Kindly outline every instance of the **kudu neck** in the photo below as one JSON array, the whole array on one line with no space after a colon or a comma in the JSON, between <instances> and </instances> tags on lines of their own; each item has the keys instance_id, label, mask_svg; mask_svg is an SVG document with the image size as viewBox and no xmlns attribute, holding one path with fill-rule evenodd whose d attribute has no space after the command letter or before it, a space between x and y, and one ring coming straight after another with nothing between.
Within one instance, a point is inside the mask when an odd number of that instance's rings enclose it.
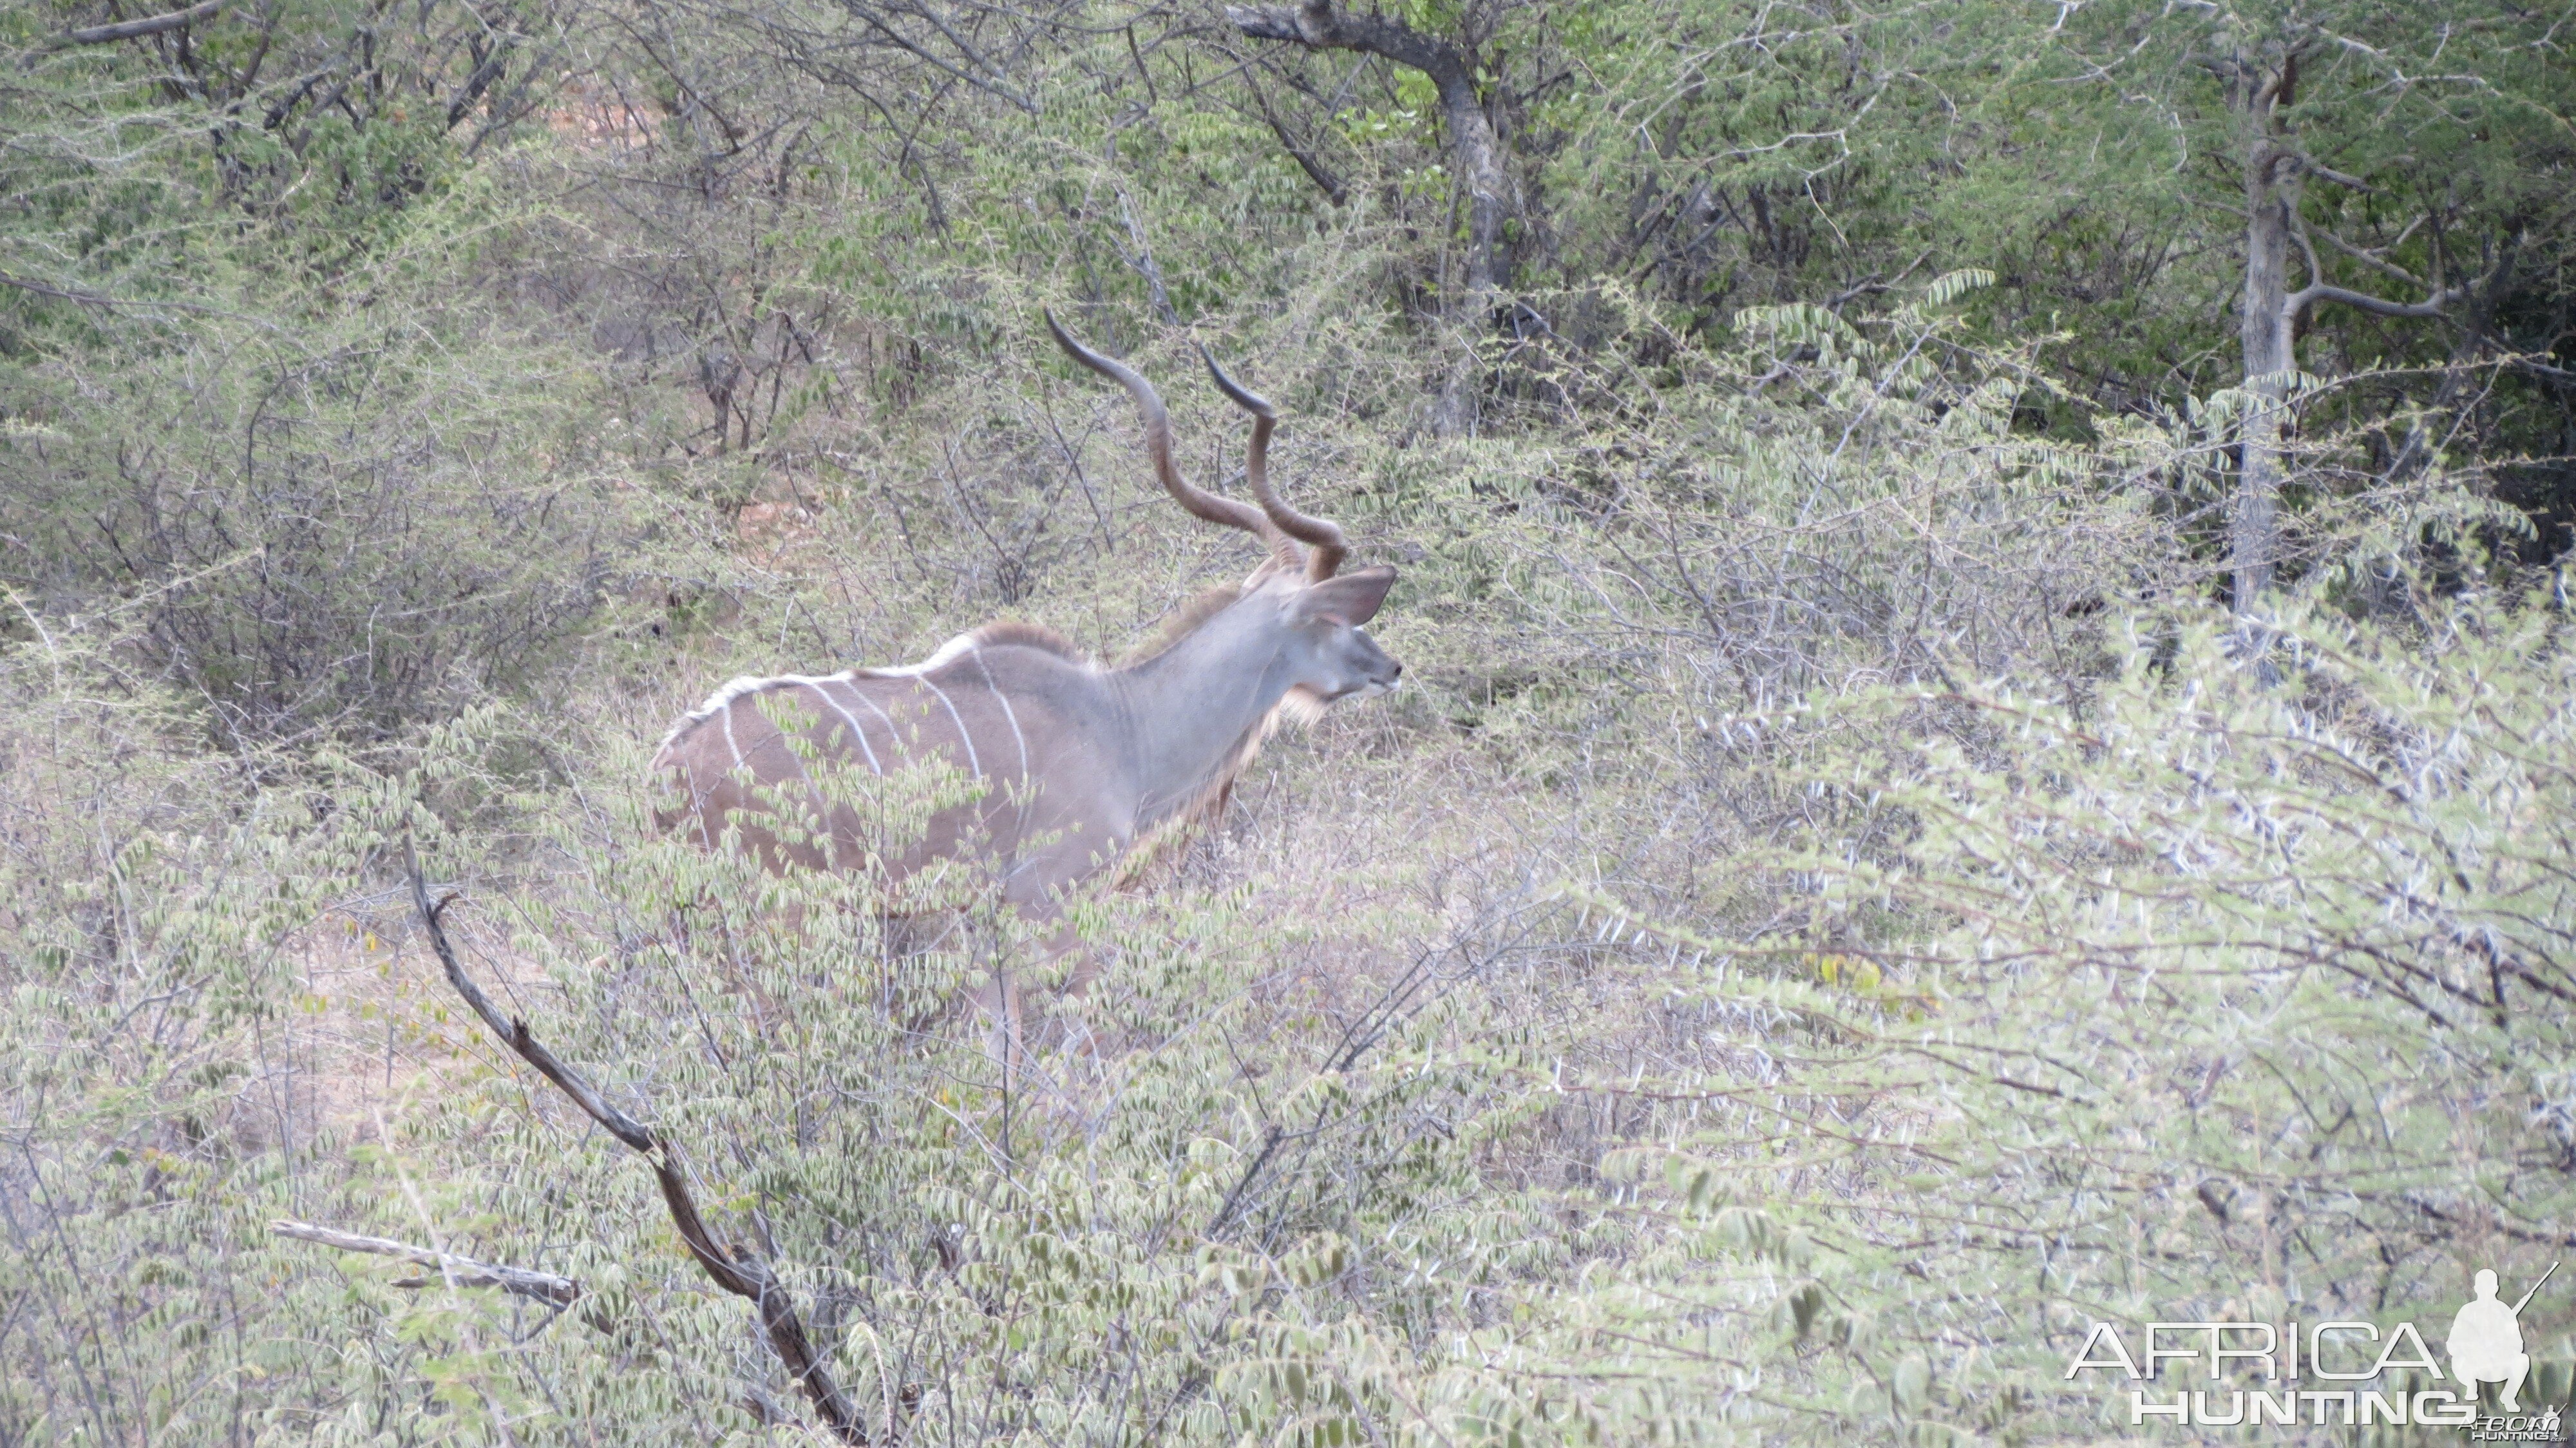
<instances>
[{"instance_id":1,"label":"kudu neck","mask_svg":"<svg viewBox=\"0 0 2576 1448\"><path fill-rule=\"evenodd\" d=\"M1286 650L1288 629L1264 608L1239 605L1214 616L1160 654L1116 675L1132 718L1131 761L1145 793L1142 814L1155 818L1188 802L1232 760L1247 736L1274 710L1293 683Z\"/></svg>"}]
</instances>

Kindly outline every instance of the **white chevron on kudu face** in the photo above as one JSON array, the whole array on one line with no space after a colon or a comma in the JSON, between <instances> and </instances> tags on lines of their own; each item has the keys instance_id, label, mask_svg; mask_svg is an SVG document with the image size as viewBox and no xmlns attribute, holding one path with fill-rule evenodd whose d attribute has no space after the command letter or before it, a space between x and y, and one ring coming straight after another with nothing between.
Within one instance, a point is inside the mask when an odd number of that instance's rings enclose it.
<instances>
[{"instance_id":1,"label":"white chevron on kudu face","mask_svg":"<svg viewBox=\"0 0 2576 1448\"><path fill-rule=\"evenodd\" d=\"M1147 456L1165 490L1191 515L1260 537L1270 555L1239 587L1210 595L1175 621L1162 648L1132 665L1103 667L1045 629L1006 621L955 637L918 665L811 675L733 679L671 729L653 763L685 792L679 822L712 846L730 824L767 865L834 868L868 858L855 809L830 802L815 775L844 767L883 777L909 762L937 756L986 786L978 799L935 816L918 847L885 867L899 878L943 857L980 856L995 865L1007 897L1024 910L1051 915L1066 888L1110 865L1144 832L1195 809L1221 806L1232 780L1278 720L1393 689L1402 671L1364 632L1396 576L1383 566L1337 575L1347 549L1339 527L1291 508L1269 487L1265 456L1276 412L1207 360L1218 387L1254 417L1245 475L1258 507L1199 490L1177 472L1163 402L1141 375L1078 344L1048 317L1049 328L1070 356L1126 387L1142 415ZM763 821L809 800L811 816L785 838Z\"/></svg>"}]
</instances>

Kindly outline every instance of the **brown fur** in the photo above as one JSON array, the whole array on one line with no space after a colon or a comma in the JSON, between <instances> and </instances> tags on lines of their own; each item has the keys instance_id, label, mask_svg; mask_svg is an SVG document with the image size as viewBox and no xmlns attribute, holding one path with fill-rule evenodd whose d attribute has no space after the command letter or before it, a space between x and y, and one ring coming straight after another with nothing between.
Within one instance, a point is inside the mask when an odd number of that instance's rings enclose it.
<instances>
[{"instance_id":1,"label":"brown fur","mask_svg":"<svg viewBox=\"0 0 2576 1448\"><path fill-rule=\"evenodd\" d=\"M807 766L784 747L779 725L761 706L772 695L797 695L809 720L800 730L828 760L881 772L923 745L1008 780L1026 766L1028 745L1019 719L992 714L994 670L1014 647L1054 657L1096 677L1099 668L1063 635L1034 623L1005 619L953 640L925 663L900 670L852 669L821 678L734 679L671 729L652 767L673 772L693 797L694 808L655 814L667 829L695 815L700 838L714 844L726 815L752 801L732 776L747 768L763 787L806 793L813 788ZM1191 794L1142 824L1148 857L1223 812L1233 784L1275 728L1321 714L1321 702L1303 688L1292 690L1252 726ZM1242 585L1207 589L1171 614L1133 657L1141 664L1169 651L1244 597ZM777 864L795 854L811 854L804 864L824 868L833 854L857 854L855 839L838 851L781 852L779 841L755 825L746 830L746 841ZM970 823L963 815L936 828L927 854L945 853ZM982 722L980 761L975 737L962 731L950 705L961 704ZM964 815L981 815L1014 795L1007 788ZM1067 880L1087 871L1065 867L1031 879ZM901 715L906 722L898 739L882 710ZM1016 807L1009 812L1015 833L1028 822ZM1086 850L1101 839L1096 829L1082 841ZM1036 696L1026 696L1022 708L1039 708Z\"/></svg>"}]
</instances>

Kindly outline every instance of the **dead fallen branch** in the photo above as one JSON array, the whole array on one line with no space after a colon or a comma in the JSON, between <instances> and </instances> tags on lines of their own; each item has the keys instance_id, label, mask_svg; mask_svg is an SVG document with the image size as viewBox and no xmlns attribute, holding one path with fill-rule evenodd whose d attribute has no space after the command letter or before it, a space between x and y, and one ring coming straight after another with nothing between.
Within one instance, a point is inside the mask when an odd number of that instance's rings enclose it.
<instances>
[{"instance_id":1,"label":"dead fallen branch","mask_svg":"<svg viewBox=\"0 0 2576 1448\"><path fill-rule=\"evenodd\" d=\"M62 48L103 44L158 35L216 15L228 4L230 0L204 0L204 2L178 11L140 19L68 31L52 39L47 48Z\"/></svg>"},{"instance_id":2,"label":"dead fallen branch","mask_svg":"<svg viewBox=\"0 0 2576 1448\"><path fill-rule=\"evenodd\" d=\"M413 1287L447 1284L462 1287L494 1287L561 1307L569 1306L580 1298L582 1289L576 1280L554 1274L481 1261L389 1239L350 1233L292 1220L272 1222L272 1234L342 1250L401 1258L436 1270L439 1276L402 1279L395 1285Z\"/></svg>"},{"instance_id":3,"label":"dead fallen branch","mask_svg":"<svg viewBox=\"0 0 2576 1448\"><path fill-rule=\"evenodd\" d=\"M505 1018L465 973L442 928L441 913L456 895L431 905L413 846L406 840L406 860L414 901L450 985L513 1052L552 1082L608 1132L652 1164L674 1227L702 1269L723 1290L753 1302L774 1351L828 1426L844 1443L867 1444L868 1435L812 1345L787 1291L756 1256L718 1243L705 1223L688 1188L678 1147L613 1106L592 1086L533 1038L522 1020Z\"/></svg>"}]
</instances>

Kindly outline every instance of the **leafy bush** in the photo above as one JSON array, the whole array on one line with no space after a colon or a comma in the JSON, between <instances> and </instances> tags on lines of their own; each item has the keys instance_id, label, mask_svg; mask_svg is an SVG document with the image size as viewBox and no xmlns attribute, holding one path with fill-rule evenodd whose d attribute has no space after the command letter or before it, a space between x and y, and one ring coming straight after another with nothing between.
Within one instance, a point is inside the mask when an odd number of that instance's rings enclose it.
<instances>
[{"instance_id":1,"label":"leafy bush","mask_svg":"<svg viewBox=\"0 0 2576 1448\"><path fill-rule=\"evenodd\" d=\"M0 650L0 981L11 1007L0 1015L0 1111L11 1147L0 1169L1 1279L20 1310L0 1330L0 1432L13 1442L152 1437L209 1442L238 1434L274 1396L307 1392L315 1379L301 1334L334 1316L328 1296L287 1281L299 1264L265 1246L261 1225L336 1148L305 1135L311 1082L279 1033L302 994L279 943L313 908L314 877L300 844L312 819L290 796L261 794L255 781L276 759L205 753L181 702L115 668L115 636L94 628Z\"/></svg>"},{"instance_id":2,"label":"leafy bush","mask_svg":"<svg viewBox=\"0 0 2576 1448\"><path fill-rule=\"evenodd\" d=\"M1615 1161L1661 1249L1622 1289L1550 1317L1538 1360L1589 1362L1622 1422L1706 1368L1706 1318L1741 1320L1736 1351L1783 1395L1737 1411L1792 1436L2022 1432L2095 1419L2106 1434L2127 1427L2100 1380L2066 1381L2090 1323L2212 1320L2442 1319L2482 1267L2537 1281L2568 1209L2570 970L2566 946L2571 664L2556 611L2506 599L2446 609L2427 638L2306 615L2275 644L2281 684L2210 620L2141 622L2123 667L2083 700L2038 696L2004 685L1880 693L1868 702L1907 744L1841 752L1816 777L1836 820L1792 863L1823 911L1803 940L1762 952L1622 913L1629 969L1683 1022L1726 1026L1703 1047L1662 1053L1632 1088L1690 1109ZM2535 1389L2551 1402L2568 1389L2562 1338ZM2567 1314L2535 1303L2524 1329L2533 1349ZM1604 1359L1580 1347L1613 1329L1631 1347Z\"/></svg>"},{"instance_id":3,"label":"leafy bush","mask_svg":"<svg viewBox=\"0 0 2576 1448\"><path fill-rule=\"evenodd\" d=\"M212 709L231 738L262 739L329 730L383 737L415 719L536 677L600 611L635 561L639 525L628 497L576 426L597 395L587 371L560 357L530 356L505 337L466 343L464 355L422 355L401 331L438 321L416 316L400 330L335 340L309 334L293 345L241 331L201 330L183 351L122 375L110 396L81 396L64 370L45 369L5 403L25 421L0 446L0 461L28 480L0 503L0 524L21 543L17 583L66 613L128 599L143 621L128 643Z\"/></svg>"},{"instance_id":4,"label":"leafy bush","mask_svg":"<svg viewBox=\"0 0 2576 1448\"><path fill-rule=\"evenodd\" d=\"M0 132L0 175L14 206L0 233L0 418L0 577L38 608L69 617L125 606L138 624L119 641L208 711L218 732L239 744L318 733L379 737L541 675L635 565L641 521L596 426L609 409L599 366L500 305L477 262L543 214L501 174L464 168L470 116L525 36L457 42L458 7L426 5L392 28L328 6L250 17L169 52L174 79L125 51L35 43L11 49L21 79ZM305 83L252 87L272 61Z\"/></svg>"}]
</instances>

